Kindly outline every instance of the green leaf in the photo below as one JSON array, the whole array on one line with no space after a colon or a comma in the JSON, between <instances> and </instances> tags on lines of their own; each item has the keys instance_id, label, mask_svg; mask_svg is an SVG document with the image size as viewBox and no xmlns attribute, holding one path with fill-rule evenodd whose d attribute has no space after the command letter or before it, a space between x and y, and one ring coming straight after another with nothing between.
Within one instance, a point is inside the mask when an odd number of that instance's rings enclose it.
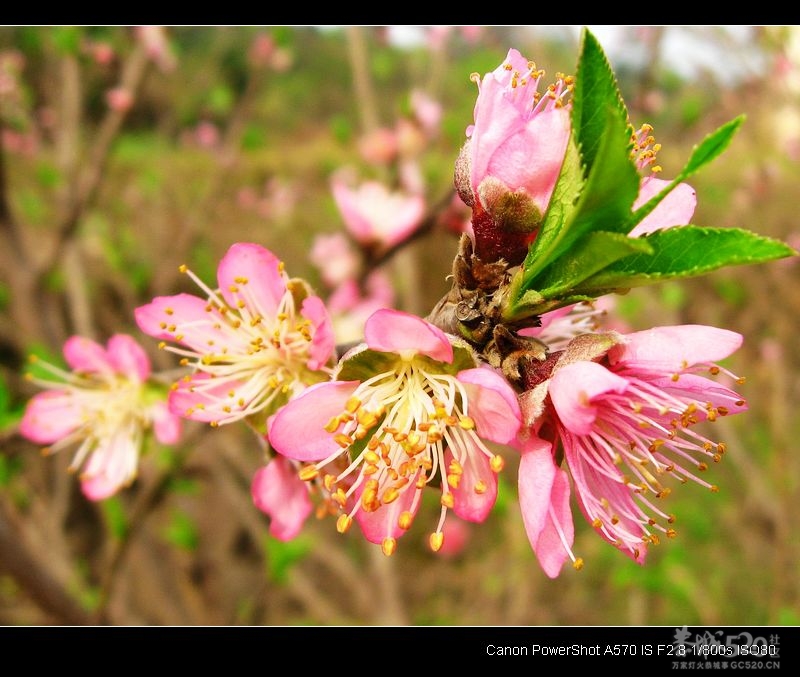
<instances>
[{"instance_id":1,"label":"green leaf","mask_svg":"<svg viewBox=\"0 0 800 677\"><path fill-rule=\"evenodd\" d=\"M656 195L634 212L627 224L626 232L629 232L648 215L652 212L659 203L678 185L693 175L700 169L717 157L729 146L733 136L744 121L746 116L742 115L728 122L709 135L699 144L695 146L687 163L681 171L660 193Z\"/></svg>"},{"instance_id":2,"label":"green leaf","mask_svg":"<svg viewBox=\"0 0 800 677\"><path fill-rule=\"evenodd\" d=\"M785 243L741 229L727 228L705 228L694 226L683 226L655 232L641 238L653 248L653 255L640 254L621 259L579 285L573 292L597 295L655 283L669 279L699 276L726 266L754 264L796 255L795 251Z\"/></svg>"},{"instance_id":3,"label":"green leaf","mask_svg":"<svg viewBox=\"0 0 800 677\"><path fill-rule=\"evenodd\" d=\"M589 30L584 28L573 96L572 113L572 124L581 153L581 157L588 174L594 167L604 135L607 131L609 118L613 118L625 128L628 123L628 114L619 91L615 76L604 52L596 37Z\"/></svg>"},{"instance_id":4,"label":"green leaf","mask_svg":"<svg viewBox=\"0 0 800 677\"><path fill-rule=\"evenodd\" d=\"M163 532L163 536L165 540L179 548L190 552L196 550L199 544L199 534L197 526L193 518L189 515L181 511L174 511L170 522Z\"/></svg>"},{"instance_id":5,"label":"green leaf","mask_svg":"<svg viewBox=\"0 0 800 677\"><path fill-rule=\"evenodd\" d=\"M311 540L305 536L300 536L288 541L282 541L270 536L264 539L264 547L266 558L267 573L270 579L276 583L285 584L288 580L289 571L298 562L305 558L312 548Z\"/></svg>"},{"instance_id":6,"label":"green leaf","mask_svg":"<svg viewBox=\"0 0 800 677\"><path fill-rule=\"evenodd\" d=\"M570 292L579 286L579 283L597 273L616 261L634 254L651 254L653 250L648 242L641 238L630 238L623 234L603 231L590 233L578 240L570 250L545 270L538 279L537 290L544 298L551 299Z\"/></svg>"},{"instance_id":7,"label":"green leaf","mask_svg":"<svg viewBox=\"0 0 800 677\"><path fill-rule=\"evenodd\" d=\"M530 248L523 265L523 281L530 280L543 268L547 265L548 253L557 242L574 209L583 187L583 175L579 153L573 135L568 144L560 172L549 205L538 234Z\"/></svg>"},{"instance_id":8,"label":"green leaf","mask_svg":"<svg viewBox=\"0 0 800 677\"><path fill-rule=\"evenodd\" d=\"M573 138L569 144L562 169L540 232L524 262L520 294L535 287L542 288L536 279L540 271L568 252L574 244L586 234L593 231L627 232L626 228L639 188L639 175L631 158L632 130L613 72L599 44L589 31L585 31L573 99L572 118ZM581 164L585 169L586 180L584 184Z\"/></svg>"},{"instance_id":9,"label":"green leaf","mask_svg":"<svg viewBox=\"0 0 800 677\"><path fill-rule=\"evenodd\" d=\"M112 496L99 503L109 531L117 540L122 540L128 535L129 527L128 522L123 505L118 496Z\"/></svg>"}]
</instances>

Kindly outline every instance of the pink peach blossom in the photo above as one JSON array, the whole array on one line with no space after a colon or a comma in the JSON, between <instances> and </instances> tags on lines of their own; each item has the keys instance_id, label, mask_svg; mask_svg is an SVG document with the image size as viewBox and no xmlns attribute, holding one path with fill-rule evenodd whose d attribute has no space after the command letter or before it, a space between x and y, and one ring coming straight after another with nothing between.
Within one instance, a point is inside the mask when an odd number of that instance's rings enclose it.
<instances>
[{"instance_id":1,"label":"pink peach blossom","mask_svg":"<svg viewBox=\"0 0 800 677\"><path fill-rule=\"evenodd\" d=\"M313 505L310 499L307 484L300 479L297 474L296 462L282 456L276 456L254 474L251 486L251 492L254 503L260 510L270 516L270 534L281 541L290 541L299 534L306 520L313 510Z\"/></svg>"},{"instance_id":2,"label":"pink peach blossom","mask_svg":"<svg viewBox=\"0 0 800 677\"><path fill-rule=\"evenodd\" d=\"M562 454L581 512L601 537L639 563L643 563L649 546L659 543L661 536L675 537L674 517L662 504L671 491L667 477L682 483L692 481L714 492L717 487L702 478L710 463L720 461L726 446L710 439L694 428L699 422L713 423L718 417L743 412L747 405L739 394L704 375L725 372L716 362L727 357L741 346L742 337L735 332L699 325L659 327L626 335L616 335L598 359L585 359L586 344L579 350L566 349L554 366L553 372L546 384L548 398L544 415L522 439L523 457L519 475L521 501L526 528L533 548L548 576L556 577L567 558L579 567L583 562L572 553L572 523L564 509L569 490L565 473L554 460Z\"/></svg>"},{"instance_id":3,"label":"pink peach blossom","mask_svg":"<svg viewBox=\"0 0 800 677\"><path fill-rule=\"evenodd\" d=\"M48 445L48 454L79 443L70 470L82 468L80 477L84 494L91 500L100 500L110 496L136 479L139 458L146 434L152 430L157 440L164 444L177 444L181 434L181 421L166 410L166 392L150 382L151 366L145 353L132 337L120 333L111 337L105 347L88 338L73 336L65 342L63 354L72 372L67 372L48 364L40 364L60 380L54 381L31 378L37 384L48 389L36 395L28 402L20 426L20 434L35 443Z\"/></svg>"},{"instance_id":4,"label":"pink peach blossom","mask_svg":"<svg viewBox=\"0 0 800 677\"><path fill-rule=\"evenodd\" d=\"M365 323L365 342L342 357L336 372L336 380L311 386L279 411L270 425L269 442L278 453L307 464L300 473L304 479L321 479L341 512L336 527L344 533L355 519L368 541L381 544L384 554L393 554L399 537L410 527L420 505L422 490L430 484L441 483L441 517L429 540L434 551L443 545L443 526L448 509L469 522L485 521L497 496L497 473L502 469L503 459L488 448L483 440L506 443L514 439L521 423L516 395L504 378L490 368L480 367L469 346L416 316L386 308L375 312Z\"/></svg>"},{"instance_id":5,"label":"pink peach blossom","mask_svg":"<svg viewBox=\"0 0 800 677\"><path fill-rule=\"evenodd\" d=\"M467 129L468 140L466 147L469 159L469 185L472 199L465 202L491 212L492 207L482 195L486 180L498 181L509 192L524 191L543 216L547 208L565 155L570 133L570 112L565 97L571 88L571 80L559 78L552 89L547 89L543 95L538 88L545 74L516 50L511 48L502 64L478 81L479 93L474 110L474 124Z\"/></svg>"},{"instance_id":6,"label":"pink peach blossom","mask_svg":"<svg viewBox=\"0 0 800 677\"><path fill-rule=\"evenodd\" d=\"M410 195L397 191L392 191L383 184L376 181L366 181L356 188L352 188L339 178L335 178L332 184L333 195L348 231L359 242L366 246L390 247L406 239L420 226L425 213L425 201L421 195Z\"/></svg>"},{"instance_id":7,"label":"pink peach blossom","mask_svg":"<svg viewBox=\"0 0 800 677\"><path fill-rule=\"evenodd\" d=\"M163 347L181 356L183 365L193 367L193 373L179 381L170 393L169 406L174 413L215 426L245 419L260 430L275 408L310 384L328 378L335 342L331 320L322 302L301 279L289 279L282 264L272 252L256 244L238 243L231 246L218 266L218 289L212 290L184 266L180 267L206 293L204 298L183 293L159 298L135 310L135 318L142 331L161 340ZM177 343L179 347L167 346L167 341Z\"/></svg>"}]
</instances>

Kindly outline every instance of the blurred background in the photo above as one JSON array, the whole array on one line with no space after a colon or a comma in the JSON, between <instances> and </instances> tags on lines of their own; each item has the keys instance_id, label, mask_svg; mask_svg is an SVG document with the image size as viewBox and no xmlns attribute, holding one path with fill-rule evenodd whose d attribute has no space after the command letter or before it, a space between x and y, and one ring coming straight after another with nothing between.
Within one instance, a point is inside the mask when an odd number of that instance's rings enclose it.
<instances>
[{"instance_id":1,"label":"blurred background","mask_svg":"<svg viewBox=\"0 0 800 677\"><path fill-rule=\"evenodd\" d=\"M338 171L390 182L424 196L428 217L411 242L384 258L360 250L361 260L385 276L384 304L425 315L443 294L465 215L451 204L454 163L472 117L477 89L469 74L493 71L512 46L549 73L574 73L579 48L580 26L210 27L0 27L0 623L7 625L800 625L800 422L799 264L795 259L720 271L703 278L640 289L615 299L608 320L634 330L674 323L705 323L741 332L746 342L724 365L747 380L741 390L751 411L713 424L729 451L711 470L718 495L694 485L679 486L669 498L680 536L653 548L642 568L600 539L576 512L575 552L586 564L551 581L542 573L528 543L517 506L514 462L507 462L497 507L483 525L452 522L444 553L431 554L426 537L439 508L430 504L390 559L355 533L337 534L332 519L309 520L299 538L285 544L269 535L269 519L253 505L248 487L265 453L247 429L235 425L214 429L188 422L181 446L147 448L134 486L103 502L89 502L68 470L70 450L46 458L17 432L25 402L38 390L23 378L31 353L59 363L63 340L76 333L102 341L122 331L139 338L159 370L177 366L173 358L136 329L132 310L157 295L196 291L177 267L184 262L213 287L218 260L234 241L258 242L280 255L291 275L306 277L324 298L334 294L319 237L346 233L329 184ZM690 181L698 193L696 225L741 227L799 245L798 190L800 183L800 28L793 26L598 26L595 31L615 70L634 125L653 124L666 179L678 172L696 142L725 122L743 113L748 118L727 152ZM340 332L359 331L358 307L342 305Z\"/></svg>"}]
</instances>

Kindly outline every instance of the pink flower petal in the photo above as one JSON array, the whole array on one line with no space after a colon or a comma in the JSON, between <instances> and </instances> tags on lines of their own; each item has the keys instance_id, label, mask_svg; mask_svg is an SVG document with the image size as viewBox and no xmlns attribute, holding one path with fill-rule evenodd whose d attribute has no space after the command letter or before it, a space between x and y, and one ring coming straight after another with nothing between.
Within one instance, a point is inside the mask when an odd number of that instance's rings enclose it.
<instances>
[{"instance_id":1,"label":"pink flower petal","mask_svg":"<svg viewBox=\"0 0 800 677\"><path fill-rule=\"evenodd\" d=\"M671 376L652 379L647 379L647 383L661 389L668 394L673 394L680 396L694 395L697 400L703 404L709 403L714 407L726 407L729 415L745 412L748 408L747 404L738 393L715 381L696 374L687 373L679 375L678 379L674 380ZM705 411L699 407L694 416L705 418Z\"/></svg>"},{"instance_id":2,"label":"pink flower petal","mask_svg":"<svg viewBox=\"0 0 800 677\"><path fill-rule=\"evenodd\" d=\"M118 431L110 437L100 440L93 451L81 474L81 481L84 494L92 500L101 500L111 495L134 480L137 473L139 451L133 439L123 431Z\"/></svg>"},{"instance_id":3,"label":"pink flower petal","mask_svg":"<svg viewBox=\"0 0 800 677\"><path fill-rule=\"evenodd\" d=\"M453 512L461 518L468 521L478 523L483 522L488 516L495 504L497 496L497 476L491 469L488 458L480 450L476 449L466 455L462 466L463 472L456 488L450 487L454 498ZM453 456L449 449L445 452L445 466L449 466ZM476 486L481 488L476 492Z\"/></svg>"},{"instance_id":4,"label":"pink flower petal","mask_svg":"<svg viewBox=\"0 0 800 677\"><path fill-rule=\"evenodd\" d=\"M81 480L81 486L82 492L87 499L94 501L99 501L108 498L116 493L120 485L101 474Z\"/></svg>"},{"instance_id":5,"label":"pink flower petal","mask_svg":"<svg viewBox=\"0 0 800 677\"><path fill-rule=\"evenodd\" d=\"M67 363L75 372L104 373L109 374L115 370L104 347L92 340L81 336L72 336L64 343L63 353Z\"/></svg>"},{"instance_id":6,"label":"pink flower petal","mask_svg":"<svg viewBox=\"0 0 800 677\"><path fill-rule=\"evenodd\" d=\"M332 417L341 414L348 399L359 385L358 381L333 381L314 385L308 388L281 408L271 421L269 432L269 442L276 451L290 458L302 461L314 461L323 459L342 448L334 441L334 435L326 431L325 427Z\"/></svg>"},{"instance_id":7,"label":"pink flower petal","mask_svg":"<svg viewBox=\"0 0 800 677\"><path fill-rule=\"evenodd\" d=\"M546 211L561 168L569 137L570 129L569 112L567 108L555 108L550 110L542 111L533 116L520 131L511 134L493 149L486 168L486 175L494 177L500 180L513 191L523 187L542 213Z\"/></svg>"},{"instance_id":8,"label":"pink flower petal","mask_svg":"<svg viewBox=\"0 0 800 677\"><path fill-rule=\"evenodd\" d=\"M353 190L342 180L335 178L331 186L333 196L347 228L356 240L360 242L369 242L374 239L372 225L359 208L357 198L357 193Z\"/></svg>"},{"instance_id":9,"label":"pink flower petal","mask_svg":"<svg viewBox=\"0 0 800 677\"><path fill-rule=\"evenodd\" d=\"M19 427L20 434L31 441L38 444L51 444L65 437L82 425L82 411L77 405L75 399L65 391L48 390L36 394L29 400Z\"/></svg>"},{"instance_id":10,"label":"pink flower petal","mask_svg":"<svg viewBox=\"0 0 800 677\"><path fill-rule=\"evenodd\" d=\"M251 493L254 503L261 511L270 516L270 534L281 541L289 541L299 534L306 520L313 510L313 505L309 497L307 484L299 478L293 464L285 457L277 456L255 473L251 486Z\"/></svg>"},{"instance_id":11,"label":"pink flower petal","mask_svg":"<svg viewBox=\"0 0 800 677\"><path fill-rule=\"evenodd\" d=\"M246 352L248 346L242 339L241 335L227 325L227 321L207 300L188 294L180 294L172 296L155 297L151 303L136 308L134 313L137 324L143 332L158 339L180 343L202 354L209 354L211 345L220 352L227 348L230 353Z\"/></svg>"},{"instance_id":12,"label":"pink flower petal","mask_svg":"<svg viewBox=\"0 0 800 677\"><path fill-rule=\"evenodd\" d=\"M415 515L419 506L419 502L414 506L414 498L415 492L413 486L419 474L416 474L410 478L409 489L400 493L399 497L391 503L382 505L377 511L369 512L363 509L359 509L356 514L356 519L366 539L371 543L381 544L385 538L400 538L405 532L398 524L401 513L408 511ZM355 499L359 501L364 487L363 485L356 490Z\"/></svg>"},{"instance_id":13,"label":"pink flower petal","mask_svg":"<svg viewBox=\"0 0 800 677\"><path fill-rule=\"evenodd\" d=\"M590 433L597 415L597 407L592 404L593 399L608 392L622 393L628 388L628 381L595 362L579 361L564 366L556 370L549 383L548 389L551 400L564 426L577 435L586 435Z\"/></svg>"},{"instance_id":14,"label":"pink flower petal","mask_svg":"<svg viewBox=\"0 0 800 677\"><path fill-rule=\"evenodd\" d=\"M245 243L238 243L231 246L221 261L217 272L221 295L230 306L236 307L237 301L242 299L251 313L268 318L274 317L281 299L286 291L286 280L280 269L280 261L272 252L257 244ZM232 288L240 290L233 293Z\"/></svg>"},{"instance_id":15,"label":"pink flower petal","mask_svg":"<svg viewBox=\"0 0 800 677\"><path fill-rule=\"evenodd\" d=\"M336 342L333 326L330 316L324 304L320 298L315 296L310 296L303 301L301 314L312 323L313 331L313 339L309 351L308 367L313 370L317 370L323 367L333 355Z\"/></svg>"},{"instance_id":16,"label":"pink flower petal","mask_svg":"<svg viewBox=\"0 0 800 677\"><path fill-rule=\"evenodd\" d=\"M696 192L689 184L681 183L676 186L659 204L654 210L633 228L628 236L635 237L671 227L688 225L692 219L697 203ZM644 204L667 186L671 182L653 177L647 177L642 181L639 194L633 206L634 211Z\"/></svg>"},{"instance_id":17,"label":"pink flower petal","mask_svg":"<svg viewBox=\"0 0 800 677\"><path fill-rule=\"evenodd\" d=\"M517 396L503 376L489 368L475 368L459 372L457 378L464 385L467 392L469 405L468 414L475 421L477 433L480 437L500 443L509 443L516 437L521 421L521 413Z\"/></svg>"},{"instance_id":18,"label":"pink flower petal","mask_svg":"<svg viewBox=\"0 0 800 677\"><path fill-rule=\"evenodd\" d=\"M155 437L160 443L168 445L173 445L178 443L182 434L183 423L181 418L170 412L167 404L159 402L152 406L150 411L152 418Z\"/></svg>"},{"instance_id":19,"label":"pink flower petal","mask_svg":"<svg viewBox=\"0 0 800 677\"><path fill-rule=\"evenodd\" d=\"M116 372L125 375L131 380L146 381L150 374L151 368L149 359L143 348L130 336L122 334L116 334L109 339L107 346L108 359Z\"/></svg>"},{"instance_id":20,"label":"pink flower petal","mask_svg":"<svg viewBox=\"0 0 800 677\"><path fill-rule=\"evenodd\" d=\"M574 528L569 502L570 491L568 477L565 471L557 467L553 461L551 443L537 438L531 438L524 444L518 474L519 501L526 534L544 572L551 578L556 578L569 557L574 537Z\"/></svg>"},{"instance_id":21,"label":"pink flower petal","mask_svg":"<svg viewBox=\"0 0 800 677\"><path fill-rule=\"evenodd\" d=\"M424 355L441 362L451 363L453 359L453 351L451 343L440 329L420 318L411 314L391 309L380 309L371 315L366 322L364 332L367 345L373 350L411 356L418 354Z\"/></svg>"},{"instance_id":22,"label":"pink flower petal","mask_svg":"<svg viewBox=\"0 0 800 677\"><path fill-rule=\"evenodd\" d=\"M408 195L402 192L392 192L384 185L377 181L366 181L357 188L350 188L341 178L337 177L332 182L332 192L346 226L355 239L366 245L380 244L386 246L392 246L407 238L419 225L424 215L425 207L424 199L418 195Z\"/></svg>"},{"instance_id":23,"label":"pink flower petal","mask_svg":"<svg viewBox=\"0 0 800 677\"><path fill-rule=\"evenodd\" d=\"M608 360L612 366L640 371L657 371L663 373L676 372L698 363L715 362L728 357L742 345L743 337L736 332L703 325L680 325L658 327L626 335L623 343L616 344L608 351Z\"/></svg>"}]
</instances>

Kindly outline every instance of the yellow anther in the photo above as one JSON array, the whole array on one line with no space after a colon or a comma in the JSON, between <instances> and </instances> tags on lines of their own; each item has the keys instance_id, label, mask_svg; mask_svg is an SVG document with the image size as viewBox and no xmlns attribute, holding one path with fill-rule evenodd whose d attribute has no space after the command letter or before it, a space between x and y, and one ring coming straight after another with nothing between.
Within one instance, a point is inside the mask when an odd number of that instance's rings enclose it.
<instances>
[{"instance_id":1,"label":"yellow anther","mask_svg":"<svg viewBox=\"0 0 800 677\"><path fill-rule=\"evenodd\" d=\"M313 465L303 467L298 474L300 479L304 481L309 481L315 479L319 475L319 471L317 467Z\"/></svg>"},{"instance_id":2,"label":"yellow anther","mask_svg":"<svg viewBox=\"0 0 800 677\"><path fill-rule=\"evenodd\" d=\"M386 489L383 494L381 500L383 504L388 504L396 500L400 495L400 491L395 487L393 486Z\"/></svg>"},{"instance_id":3,"label":"yellow anther","mask_svg":"<svg viewBox=\"0 0 800 677\"><path fill-rule=\"evenodd\" d=\"M336 528L339 533L342 534L346 533L349 529L353 521L351 517L347 515L343 514L338 517L336 524Z\"/></svg>"},{"instance_id":4,"label":"yellow anther","mask_svg":"<svg viewBox=\"0 0 800 677\"><path fill-rule=\"evenodd\" d=\"M362 403L360 399L355 396L351 396L347 401L345 405L345 410L352 414L356 412L360 407Z\"/></svg>"},{"instance_id":5,"label":"yellow anther","mask_svg":"<svg viewBox=\"0 0 800 677\"><path fill-rule=\"evenodd\" d=\"M370 429L376 424L378 419L373 413L363 409L359 409L357 416L357 422L361 425L366 429Z\"/></svg>"},{"instance_id":6,"label":"yellow anther","mask_svg":"<svg viewBox=\"0 0 800 677\"><path fill-rule=\"evenodd\" d=\"M583 569L584 565L584 560L578 556L573 563L573 568L577 571L579 571Z\"/></svg>"},{"instance_id":7,"label":"yellow anther","mask_svg":"<svg viewBox=\"0 0 800 677\"><path fill-rule=\"evenodd\" d=\"M347 435L341 433L334 436L334 440L340 447L345 448L350 447L353 443L353 439Z\"/></svg>"},{"instance_id":8,"label":"yellow anther","mask_svg":"<svg viewBox=\"0 0 800 677\"><path fill-rule=\"evenodd\" d=\"M459 462L454 459L452 459L448 467L448 472L455 475L459 475L463 474L463 468Z\"/></svg>"},{"instance_id":9,"label":"yellow anther","mask_svg":"<svg viewBox=\"0 0 800 677\"><path fill-rule=\"evenodd\" d=\"M449 492L445 493L442 493L440 501L441 505L450 509L454 508L454 495Z\"/></svg>"},{"instance_id":10,"label":"yellow anther","mask_svg":"<svg viewBox=\"0 0 800 677\"><path fill-rule=\"evenodd\" d=\"M391 556L396 550L397 546L397 542L395 538L388 537L383 539L381 547L383 554L387 556Z\"/></svg>"},{"instance_id":11,"label":"yellow anther","mask_svg":"<svg viewBox=\"0 0 800 677\"><path fill-rule=\"evenodd\" d=\"M499 455L494 455L490 461L490 466L493 472L498 473L502 471L505 463L503 457Z\"/></svg>"},{"instance_id":12,"label":"yellow anther","mask_svg":"<svg viewBox=\"0 0 800 677\"><path fill-rule=\"evenodd\" d=\"M174 314L174 309L170 307L166 307L164 310L165 313L170 316Z\"/></svg>"},{"instance_id":13,"label":"yellow anther","mask_svg":"<svg viewBox=\"0 0 800 677\"><path fill-rule=\"evenodd\" d=\"M677 530L671 528L666 530L666 536L669 538L675 538L677 535Z\"/></svg>"},{"instance_id":14,"label":"yellow anther","mask_svg":"<svg viewBox=\"0 0 800 677\"><path fill-rule=\"evenodd\" d=\"M447 474L447 480L448 484L454 489L457 489L462 475L452 474Z\"/></svg>"},{"instance_id":15,"label":"yellow anther","mask_svg":"<svg viewBox=\"0 0 800 677\"><path fill-rule=\"evenodd\" d=\"M180 273L184 273L183 274L187 273L188 269L187 265L185 264L181 264L178 269Z\"/></svg>"},{"instance_id":16,"label":"yellow anther","mask_svg":"<svg viewBox=\"0 0 800 677\"><path fill-rule=\"evenodd\" d=\"M479 480L475 485L474 489L475 493L480 495L484 494L487 490L487 483L483 480Z\"/></svg>"},{"instance_id":17,"label":"yellow anther","mask_svg":"<svg viewBox=\"0 0 800 677\"><path fill-rule=\"evenodd\" d=\"M472 430L475 428L475 424L474 420L470 417L466 416L462 416L459 420L459 425L462 429L467 430Z\"/></svg>"},{"instance_id":18,"label":"yellow anther","mask_svg":"<svg viewBox=\"0 0 800 677\"><path fill-rule=\"evenodd\" d=\"M408 530L411 526L413 522L413 514L408 511L403 511L400 515L398 519L398 527L404 530Z\"/></svg>"},{"instance_id":19,"label":"yellow anther","mask_svg":"<svg viewBox=\"0 0 800 677\"><path fill-rule=\"evenodd\" d=\"M444 534L441 532L435 532L430 535L429 539L429 543L431 548L433 552L437 552L441 549L444 539Z\"/></svg>"},{"instance_id":20,"label":"yellow anther","mask_svg":"<svg viewBox=\"0 0 800 677\"><path fill-rule=\"evenodd\" d=\"M596 529L602 528L603 524L601 520L599 518L595 518L592 522L592 526Z\"/></svg>"}]
</instances>

